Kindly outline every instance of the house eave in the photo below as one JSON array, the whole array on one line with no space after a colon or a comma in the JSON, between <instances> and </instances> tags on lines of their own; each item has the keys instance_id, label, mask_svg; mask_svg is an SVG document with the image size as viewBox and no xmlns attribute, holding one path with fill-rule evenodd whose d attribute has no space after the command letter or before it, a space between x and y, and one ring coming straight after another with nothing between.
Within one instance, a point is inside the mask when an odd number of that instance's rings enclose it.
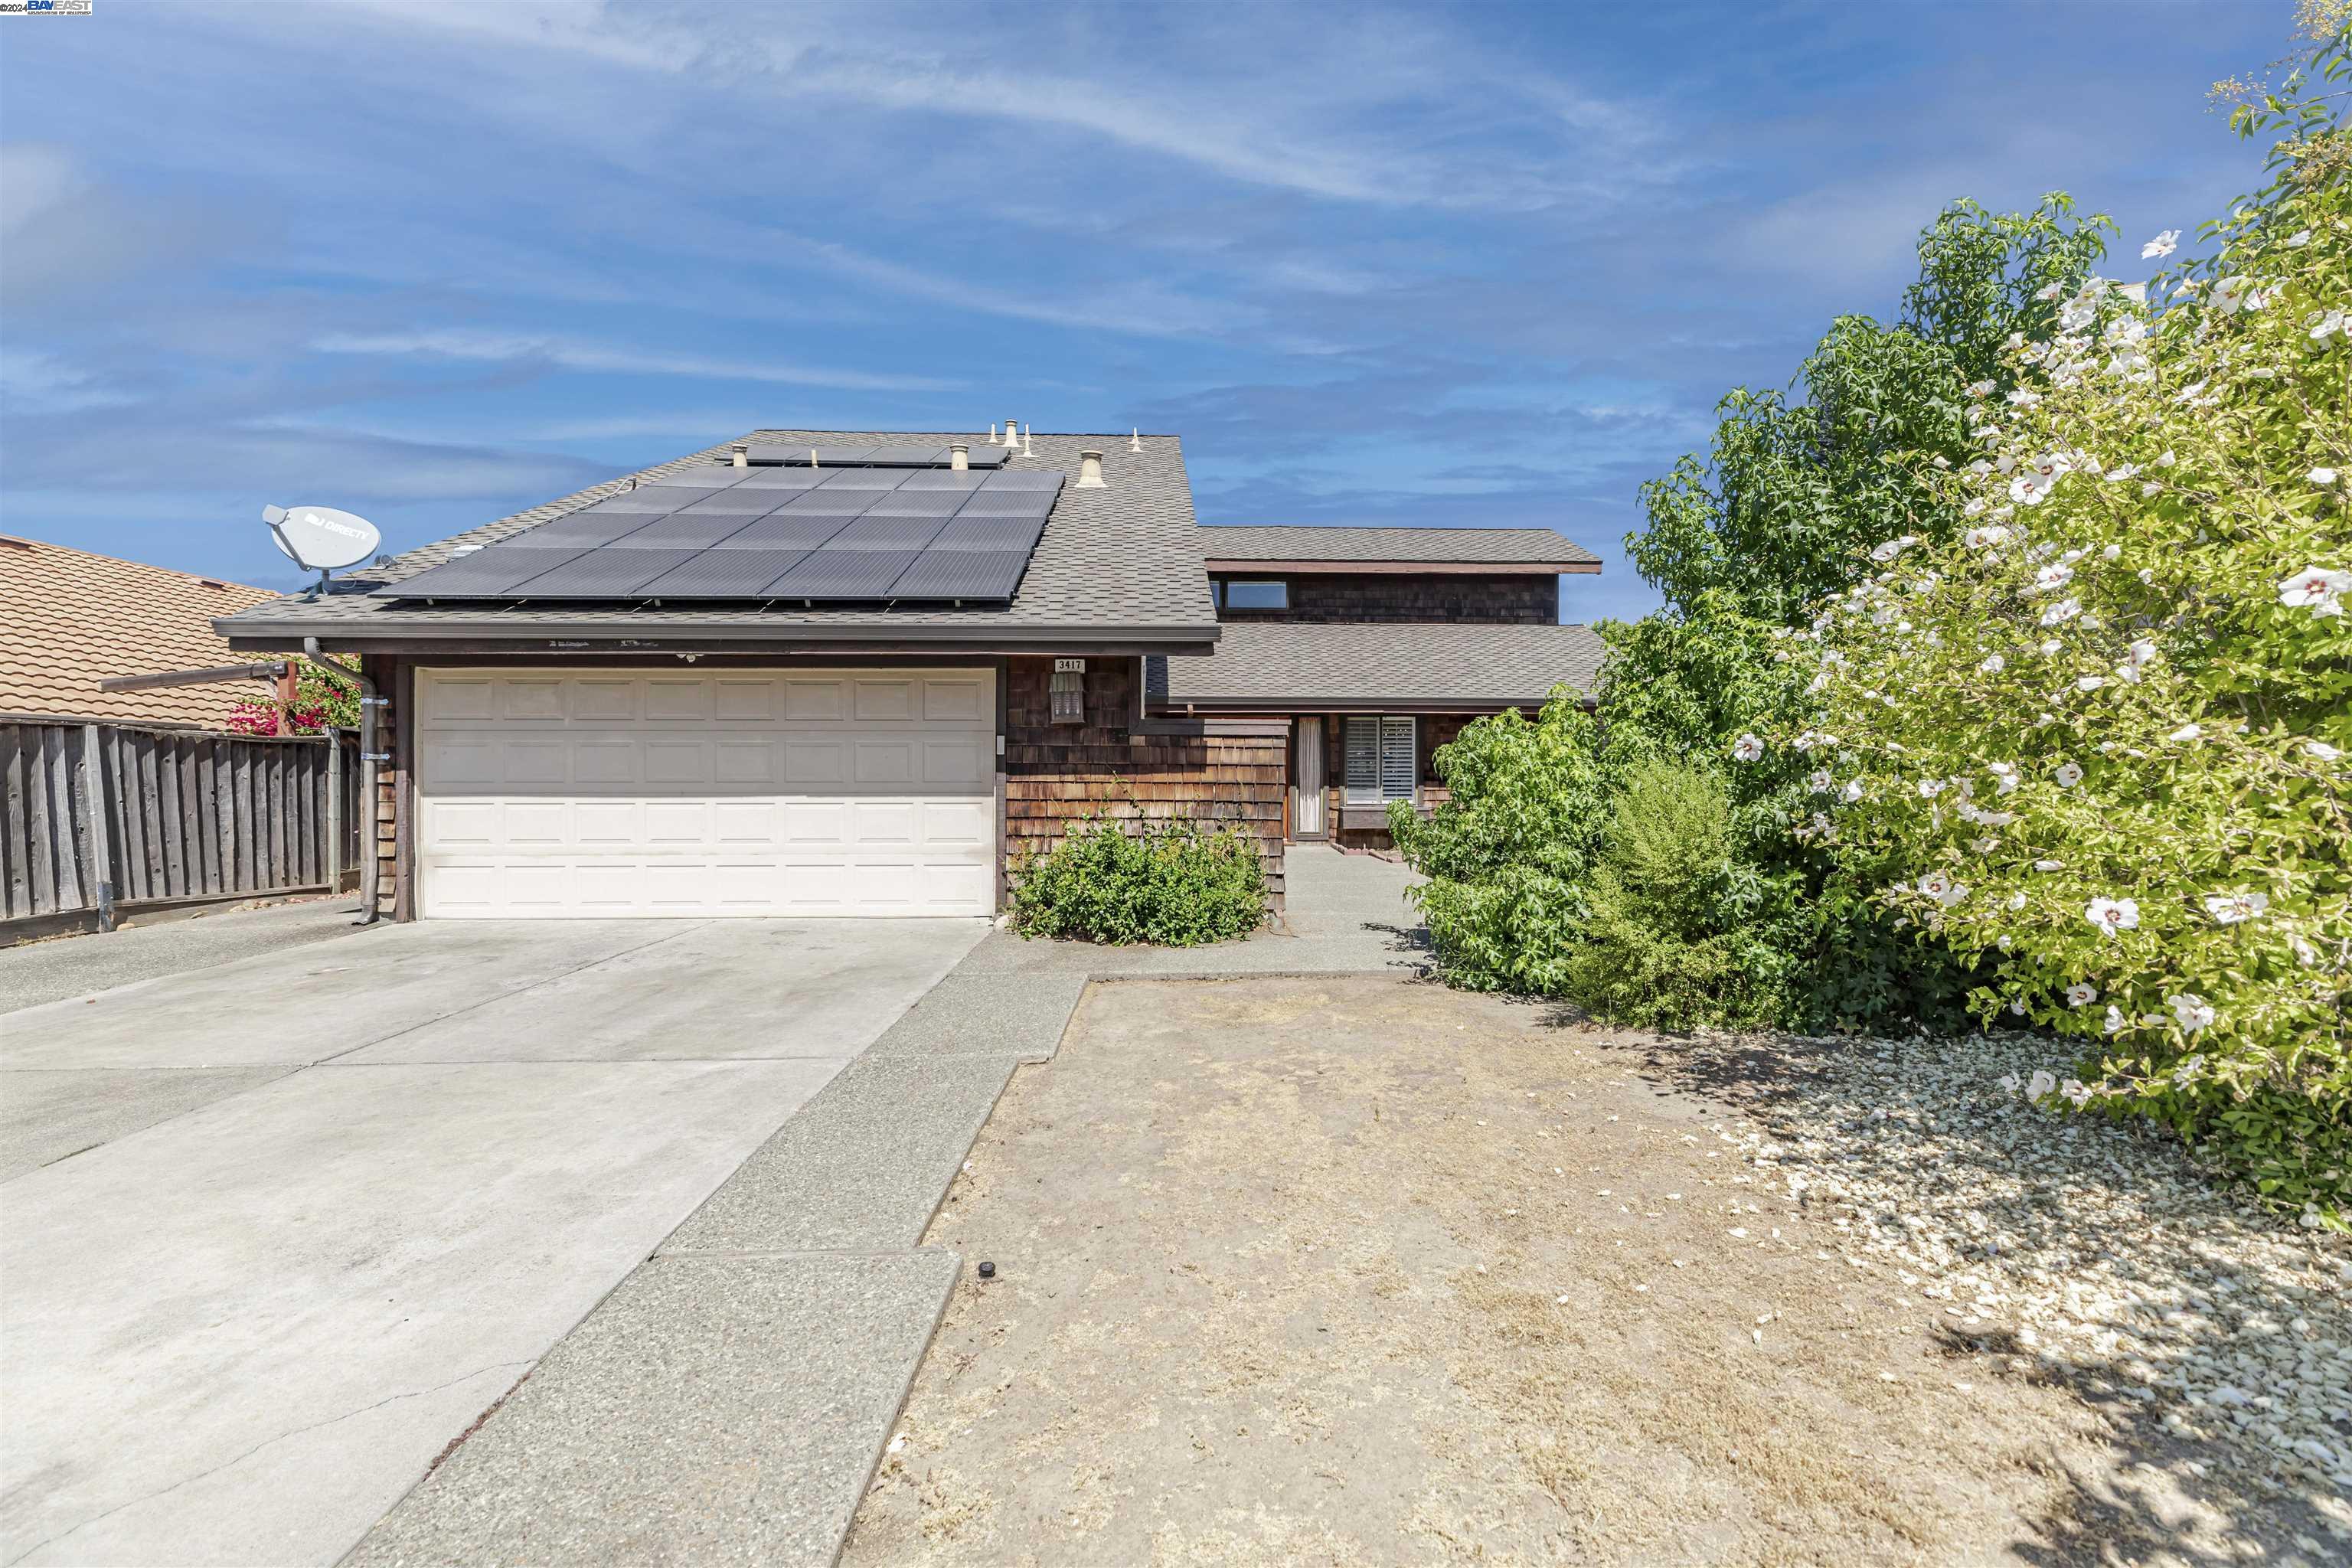
<instances>
[{"instance_id":1,"label":"house eave","mask_svg":"<svg viewBox=\"0 0 2352 1568\"><path fill-rule=\"evenodd\" d=\"M1002 655L1040 652L1202 656L1213 654L1220 633L1215 624L1143 626L1042 625L998 627L929 624L773 626L732 623L614 626L611 621L537 621L526 628L484 617L393 626L370 617L350 621L224 619L215 625L236 652L299 651L310 637L341 651L392 654L453 651L560 654L725 651L766 654L917 652Z\"/></svg>"},{"instance_id":2,"label":"house eave","mask_svg":"<svg viewBox=\"0 0 2352 1568\"><path fill-rule=\"evenodd\" d=\"M1521 575L1601 574L1601 563L1501 561L1487 562L1382 560L1265 559L1219 557L1207 559L1204 569L1211 574L1279 574L1292 575Z\"/></svg>"}]
</instances>

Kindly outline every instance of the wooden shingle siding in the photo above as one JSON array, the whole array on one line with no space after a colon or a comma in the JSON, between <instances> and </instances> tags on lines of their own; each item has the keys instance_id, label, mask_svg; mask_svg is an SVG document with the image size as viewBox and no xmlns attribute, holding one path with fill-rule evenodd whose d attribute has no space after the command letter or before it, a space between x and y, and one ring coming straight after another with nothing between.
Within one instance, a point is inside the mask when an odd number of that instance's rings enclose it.
<instances>
[{"instance_id":1,"label":"wooden shingle siding","mask_svg":"<svg viewBox=\"0 0 2352 1568\"><path fill-rule=\"evenodd\" d=\"M1177 736L1134 734L1136 660L1097 657L1087 659L1085 723L1051 724L1047 693L1054 664L1049 658L1016 658L1007 660L1004 853L1008 868L1017 868L1026 854L1052 847L1073 822L1094 816L1119 821L1195 819L1208 831L1232 826L1255 837L1274 907L1282 903L1286 742L1280 734Z\"/></svg>"},{"instance_id":2,"label":"wooden shingle siding","mask_svg":"<svg viewBox=\"0 0 2352 1568\"><path fill-rule=\"evenodd\" d=\"M1370 623L1550 624L1559 619L1559 578L1550 574L1313 574L1288 576L1289 608L1282 610L1224 609L1222 620ZM1225 581L1254 580L1242 574L1219 574Z\"/></svg>"}]
</instances>

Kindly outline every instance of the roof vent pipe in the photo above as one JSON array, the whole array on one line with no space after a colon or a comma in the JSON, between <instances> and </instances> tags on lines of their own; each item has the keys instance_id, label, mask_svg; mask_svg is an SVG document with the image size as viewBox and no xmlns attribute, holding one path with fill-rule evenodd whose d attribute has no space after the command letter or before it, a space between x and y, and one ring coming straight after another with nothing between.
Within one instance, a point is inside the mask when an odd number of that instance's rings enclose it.
<instances>
[{"instance_id":1,"label":"roof vent pipe","mask_svg":"<svg viewBox=\"0 0 2352 1568\"><path fill-rule=\"evenodd\" d=\"M1100 450L1087 449L1080 452L1081 465L1075 489L1107 488L1103 475L1102 461L1104 454Z\"/></svg>"},{"instance_id":2,"label":"roof vent pipe","mask_svg":"<svg viewBox=\"0 0 2352 1568\"><path fill-rule=\"evenodd\" d=\"M1139 438L1139 427L1135 427L1131 432L1129 448L1129 452L1139 452L1142 450Z\"/></svg>"},{"instance_id":3,"label":"roof vent pipe","mask_svg":"<svg viewBox=\"0 0 2352 1568\"><path fill-rule=\"evenodd\" d=\"M951 470L964 471L969 469L969 445L965 443L952 443L950 447L950 467Z\"/></svg>"},{"instance_id":4,"label":"roof vent pipe","mask_svg":"<svg viewBox=\"0 0 2352 1568\"><path fill-rule=\"evenodd\" d=\"M1008 449L1019 447L1020 442L1015 422L1009 419L1006 422L1003 445Z\"/></svg>"},{"instance_id":5,"label":"roof vent pipe","mask_svg":"<svg viewBox=\"0 0 2352 1568\"><path fill-rule=\"evenodd\" d=\"M991 445L1003 445L998 433L997 426L992 422L988 432L987 442Z\"/></svg>"},{"instance_id":6,"label":"roof vent pipe","mask_svg":"<svg viewBox=\"0 0 2352 1568\"><path fill-rule=\"evenodd\" d=\"M1024 427L1022 444L1022 456L1034 458L1034 454L1030 443L1034 437L1034 425Z\"/></svg>"},{"instance_id":7,"label":"roof vent pipe","mask_svg":"<svg viewBox=\"0 0 2352 1568\"><path fill-rule=\"evenodd\" d=\"M739 468L748 468L748 443L734 443L732 449L732 466Z\"/></svg>"}]
</instances>

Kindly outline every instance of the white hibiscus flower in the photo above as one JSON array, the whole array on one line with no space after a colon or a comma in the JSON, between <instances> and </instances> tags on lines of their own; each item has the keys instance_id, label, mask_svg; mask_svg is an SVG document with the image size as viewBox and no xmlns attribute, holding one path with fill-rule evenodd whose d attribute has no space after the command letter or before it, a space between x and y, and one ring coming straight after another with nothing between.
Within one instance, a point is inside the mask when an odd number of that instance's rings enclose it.
<instances>
[{"instance_id":1,"label":"white hibiscus flower","mask_svg":"<svg viewBox=\"0 0 2352 1568\"><path fill-rule=\"evenodd\" d=\"M2127 1020L2116 1006L2111 1005L2106 1007L2103 1026L2105 1032L2111 1035L2118 1033L2127 1026Z\"/></svg>"},{"instance_id":2,"label":"white hibiscus flower","mask_svg":"<svg viewBox=\"0 0 2352 1568\"><path fill-rule=\"evenodd\" d=\"M2343 613L2337 597L2352 588L2352 573L2313 564L2281 581L2278 585L2279 603L2286 607L2309 607L2318 616L2335 616Z\"/></svg>"},{"instance_id":3,"label":"white hibiscus flower","mask_svg":"<svg viewBox=\"0 0 2352 1568\"><path fill-rule=\"evenodd\" d=\"M2062 1084L2060 1093L2078 1110L2093 1097L2091 1089L2078 1080L2069 1078Z\"/></svg>"},{"instance_id":4,"label":"white hibiscus flower","mask_svg":"<svg viewBox=\"0 0 2352 1568\"><path fill-rule=\"evenodd\" d=\"M2139 923L2139 910L2136 900L2129 899L2118 900L2102 897L2091 900L2084 909L2084 918L2110 938L2124 931L2136 928Z\"/></svg>"},{"instance_id":5,"label":"white hibiscus flower","mask_svg":"<svg viewBox=\"0 0 2352 1568\"><path fill-rule=\"evenodd\" d=\"M1811 792L1817 794L1830 793L1834 786L1834 781L1827 769L1816 771L1809 775L1808 782Z\"/></svg>"},{"instance_id":6,"label":"white hibiscus flower","mask_svg":"<svg viewBox=\"0 0 2352 1568\"><path fill-rule=\"evenodd\" d=\"M2033 1100L2042 1099L2055 1090L2058 1085L2057 1077L2045 1069L2037 1069L2028 1081L2025 1091L2027 1098Z\"/></svg>"},{"instance_id":7,"label":"white hibiscus flower","mask_svg":"<svg viewBox=\"0 0 2352 1568\"><path fill-rule=\"evenodd\" d=\"M2065 987L2064 995L2069 1005L2078 1007L2089 1005L2097 1000L2098 993L2095 987L2084 982L2076 982Z\"/></svg>"},{"instance_id":8,"label":"white hibiscus flower","mask_svg":"<svg viewBox=\"0 0 2352 1568\"><path fill-rule=\"evenodd\" d=\"M1945 787L1942 781L1931 778L1920 780L1917 784L1917 793L1923 798L1932 799L1940 794Z\"/></svg>"},{"instance_id":9,"label":"white hibiscus flower","mask_svg":"<svg viewBox=\"0 0 2352 1568\"><path fill-rule=\"evenodd\" d=\"M2334 762L2343 754L2339 748L2321 741L2312 740L2305 742L2305 751L2315 759L2324 762Z\"/></svg>"},{"instance_id":10,"label":"white hibiscus flower","mask_svg":"<svg viewBox=\"0 0 2352 1568\"><path fill-rule=\"evenodd\" d=\"M2074 575L2072 566L2062 563L2053 563L2038 569L2029 591L2037 594L2053 591L2065 585Z\"/></svg>"},{"instance_id":11,"label":"white hibiscus flower","mask_svg":"<svg viewBox=\"0 0 2352 1568\"><path fill-rule=\"evenodd\" d=\"M1862 781L1858 779L1849 781L1841 792L1841 800L1846 804L1853 804L1863 799L1865 792Z\"/></svg>"},{"instance_id":12,"label":"white hibiscus flower","mask_svg":"<svg viewBox=\"0 0 2352 1568\"><path fill-rule=\"evenodd\" d=\"M1982 660L1978 667L1981 673L1989 674L2000 674L2005 668L2005 659L2000 654L1992 654Z\"/></svg>"},{"instance_id":13,"label":"white hibiscus flower","mask_svg":"<svg viewBox=\"0 0 2352 1568\"><path fill-rule=\"evenodd\" d=\"M1964 536L1964 542L1971 549L1987 549L1999 545L2009 537L2010 530L2003 526L1995 524L1977 527L1968 531Z\"/></svg>"},{"instance_id":14,"label":"white hibiscus flower","mask_svg":"<svg viewBox=\"0 0 2352 1568\"><path fill-rule=\"evenodd\" d=\"M2326 467L2315 467L2307 473L2307 481L2315 486L2324 488L2334 485L2338 476L2336 468Z\"/></svg>"},{"instance_id":15,"label":"white hibiscus flower","mask_svg":"<svg viewBox=\"0 0 2352 1568\"><path fill-rule=\"evenodd\" d=\"M2087 693L2101 689L2105 683L2105 678L2094 674L2078 678L2075 683L2075 689L2079 691Z\"/></svg>"},{"instance_id":16,"label":"white hibiscus flower","mask_svg":"<svg viewBox=\"0 0 2352 1568\"><path fill-rule=\"evenodd\" d=\"M2218 923L2234 924L2258 918L2266 911L2270 901L2266 894L2258 891L2207 896L2203 900L2205 909Z\"/></svg>"},{"instance_id":17,"label":"white hibiscus flower","mask_svg":"<svg viewBox=\"0 0 2352 1568\"><path fill-rule=\"evenodd\" d=\"M2082 611L2079 600L2070 597L2052 605L2043 611L2040 618L2040 624L2045 627L2058 626L2076 616Z\"/></svg>"},{"instance_id":18,"label":"white hibiscus flower","mask_svg":"<svg viewBox=\"0 0 2352 1568\"><path fill-rule=\"evenodd\" d=\"M1987 764L1988 770L1995 777L1998 792L2002 795L2013 793L2019 786L2019 776L2017 767L2011 763L1996 762Z\"/></svg>"},{"instance_id":19,"label":"white hibiscus flower","mask_svg":"<svg viewBox=\"0 0 2352 1568\"><path fill-rule=\"evenodd\" d=\"M2181 993L2166 998L2183 1031L2194 1033L2211 1025L2216 1016L2214 1008L2202 998L2192 993Z\"/></svg>"},{"instance_id":20,"label":"white hibiscus flower","mask_svg":"<svg viewBox=\"0 0 2352 1568\"><path fill-rule=\"evenodd\" d=\"M1743 732L1735 742L1732 748L1732 753L1735 759L1742 763L1752 763L1761 758L1765 750L1764 742L1754 734Z\"/></svg>"},{"instance_id":21,"label":"white hibiscus flower","mask_svg":"<svg viewBox=\"0 0 2352 1568\"><path fill-rule=\"evenodd\" d=\"M2167 737L2168 741L2184 742L2195 741L2202 737L2201 726L2194 721L2183 725L2169 733Z\"/></svg>"},{"instance_id":22,"label":"white hibiscus flower","mask_svg":"<svg viewBox=\"0 0 2352 1568\"><path fill-rule=\"evenodd\" d=\"M1906 534L1883 542L1873 549L1870 555L1874 561L1885 563L1893 561L1917 542L1917 536Z\"/></svg>"},{"instance_id":23,"label":"white hibiscus flower","mask_svg":"<svg viewBox=\"0 0 2352 1568\"><path fill-rule=\"evenodd\" d=\"M2052 774L2061 789L2070 789L2079 783L2084 774L2081 766L2068 760L2058 764Z\"/></svg>"},{"instance_id":24,"label":"white hibiscus flower","mask_svg":"<svg viewBox=\"0 0 2352 1568\"><path fill-rule=\"evenodd\" d=\"M2142 259L2154 259L2169 256L2176 249L2180 231L2177 229L2169 229L2162 232L2144 245L2141 254Z\"/></svg>"}]
</instances>

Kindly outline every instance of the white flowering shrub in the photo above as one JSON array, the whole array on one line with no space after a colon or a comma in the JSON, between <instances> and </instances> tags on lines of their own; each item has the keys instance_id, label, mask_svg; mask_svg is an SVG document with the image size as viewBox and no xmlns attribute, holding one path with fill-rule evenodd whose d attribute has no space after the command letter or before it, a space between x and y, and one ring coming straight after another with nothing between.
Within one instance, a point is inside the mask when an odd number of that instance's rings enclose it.
<instances>
[{"instance_id":1,"label":"white flowering shrub","mask_svg":"<svg viewBox=\"0 0 2352 1568\"><path fill-rule=\"evenodd\" d=\"M1958 540L1924 542L1898 532L1867 549L1868 573L1788 640L1816 678L1810 731L1735 741L1732 758L1801 749L1815 767L1816 850L1879 868L1881 900L1990 974L1971 998L1982 1016L2021 1016L2080 1044L2079 1058L2034 1085L2057 1104L2160 1116L2315 1224L2341 1225L2352 1195L2352 139L2327 110L2352 82L2352 39L2340 33L2282 91L2239 113L2242 133L2282 130L2270 187L2206 230L2210 254L2138 283L2097 279L2059 295L2055 332L2010 340L2015 386L1971 385L1974 459L1918 471L1967 521ZM2152 270L2179 247L2168 232L2140 252Z\"/></svg>"}]
</instances>

